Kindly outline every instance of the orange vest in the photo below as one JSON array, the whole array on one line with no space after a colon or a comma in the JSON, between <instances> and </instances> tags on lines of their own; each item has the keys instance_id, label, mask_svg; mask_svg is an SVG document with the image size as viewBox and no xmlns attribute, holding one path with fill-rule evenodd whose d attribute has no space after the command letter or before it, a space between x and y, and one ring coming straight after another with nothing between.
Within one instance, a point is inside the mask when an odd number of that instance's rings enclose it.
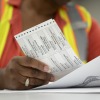
<instances>
[{"instance_id":1,"label":"orange vest","mask_svg":"<svg viewBox=\"0 0 100 100\"><path fill-rule=\"evenodd\" d=\"M64 27L63 28L63 32L66 39L69 43L73 49L76 54L80 57L79 54L78 50L75 36L72 28L70 20L67 13L66 14L67 10L66 12L67 8L65 11L65 8L64 7L60 9L59 14L61 17L65 22L66 23ZM87 24L86 32L88 36L88 34L91 28L92 22L91 16L90 15L86 9L81 6L77 5L76 6L76 7L79 13L82 18L83 22L86 22Z\"/></svg>"},{"instance_id":2,"label":"orange vest","mask_svg":"<svg viewBox=\"0 0 100 100\"><path fill-rule=\"evenodd\" d=\"M9 0L1 0L1 6L0 13L1 11L0 20L0 59L1 57L3 52L6 42L9 31L10 27L10 25L9 21L11 20L13 12L13 7L8 4L7 1Z\"/></svg>"},{"instance_id":3,"label":"orange vest","mask_svg":"<svg viewBox=\"0 0 100 100\"><path fill-rule=\"evenodd\" d=\"M2 0L1 4L2 2L1 13L2 11L1 15L0 19L1 17L0 24L0 59L2 56L3 52L6 42L10 27L9 21L12 17L13 11L13 6L9 5L7 2L7 0ZM66 39L69 43L77 55L79 56L78 50L77 48L77 44L75 39L73 30L71 26L71 23L68 17L67 11L66 11L65 7L62 7L59 11L59 15L65 22L66 23L64 27L63 28L63 32ZM87 29L86 30L87 33L89 33L91 26L92 22L90 14L89 14L87 10L86 12L86 9L80 6L76 5L77 9L80 14L81 18L82 16L83 21L87 23L88 25Z\"/></svg>"}]
</instances>

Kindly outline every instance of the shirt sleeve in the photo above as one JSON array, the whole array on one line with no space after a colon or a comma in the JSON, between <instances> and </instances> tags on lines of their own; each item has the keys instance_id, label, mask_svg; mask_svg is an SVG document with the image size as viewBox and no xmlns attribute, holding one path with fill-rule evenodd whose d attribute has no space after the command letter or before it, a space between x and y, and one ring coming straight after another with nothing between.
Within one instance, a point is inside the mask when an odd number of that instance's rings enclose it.
<instances>
[{"instance_id":1,"label":"shirt sleeve","mask_svg":"<svg viewBox=\"0 0 100 100\"><path fill-rule=\"evenodd\" d=\"M92 26L90 31L88 35L88 61L89 61L97 57L98 56L100 56L100 27L98 23L93 19L92 20Z\"/></svg>"}]
</instances>

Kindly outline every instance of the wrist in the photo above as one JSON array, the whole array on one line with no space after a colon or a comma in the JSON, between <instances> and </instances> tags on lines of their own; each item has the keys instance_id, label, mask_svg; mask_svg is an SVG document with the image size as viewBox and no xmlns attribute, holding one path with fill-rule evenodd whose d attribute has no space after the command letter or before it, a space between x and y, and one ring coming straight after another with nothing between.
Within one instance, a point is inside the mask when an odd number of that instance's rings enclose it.
<instances>
[{"instance_id":1,"label":"wrist","mask_svg":"<svg viewBox=\"0 0 100 100\"><path fill-rule=\"evenodd\" d=\"M5 88L4 79L5 81L4 74L4 69L0 69L0 90L6 89Z\"/></svg>"}]
</instances>

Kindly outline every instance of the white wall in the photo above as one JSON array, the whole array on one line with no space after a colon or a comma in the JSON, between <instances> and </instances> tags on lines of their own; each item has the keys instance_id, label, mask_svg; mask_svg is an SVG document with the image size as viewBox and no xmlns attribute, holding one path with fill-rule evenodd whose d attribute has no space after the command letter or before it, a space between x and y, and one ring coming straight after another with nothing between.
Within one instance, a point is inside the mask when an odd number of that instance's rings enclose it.
<instances>
[{"instance_id":1,"label":"white wall","mask_svg":"<svg viewBox=\"0 0 100 100\"><path fill-rule=\"evenodd\" d=\"M75 1L80 4L87 8L88 10L91 14L98 22L99 24L100 22L100 0L72 0Z\"/></svg>"}]
</instances>

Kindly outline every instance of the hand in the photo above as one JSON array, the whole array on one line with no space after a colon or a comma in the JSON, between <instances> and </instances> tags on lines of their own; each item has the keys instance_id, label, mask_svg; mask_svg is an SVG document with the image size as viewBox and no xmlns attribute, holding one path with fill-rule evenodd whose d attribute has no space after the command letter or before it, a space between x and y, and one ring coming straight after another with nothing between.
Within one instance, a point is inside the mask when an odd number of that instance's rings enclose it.
<instances>
[{"instance_id":1,"label":"hand","mask_svg":"<svg viewBox=\"0 0 100 100\"><path fill-rule=\"evenodd\" d=\"M4 70L4 85L6 89L18 90L29 89L42 85L46 84L50 81L54 81L54 76L49 73L50 71L49 67L45 64L35 59L28 57L24 56L22 57L19 56L15 57L9 62L7 66ZM28 77L29 79L29 86L25 86L25 82Z\"/></svg>"}]
</instances>

